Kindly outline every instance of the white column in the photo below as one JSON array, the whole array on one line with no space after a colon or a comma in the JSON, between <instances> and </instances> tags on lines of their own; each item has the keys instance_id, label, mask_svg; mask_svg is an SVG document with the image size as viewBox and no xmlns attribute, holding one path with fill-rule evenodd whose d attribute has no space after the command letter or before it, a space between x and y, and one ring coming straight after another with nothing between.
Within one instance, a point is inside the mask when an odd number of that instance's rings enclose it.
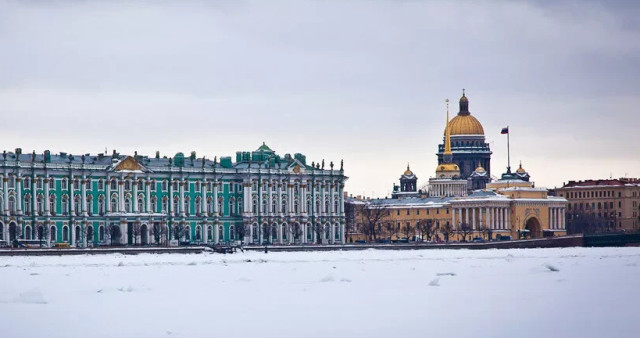
<instances>
[{"instance_id":1,"label":"white column","mask_svg":"<svg viewBox=\"0 0 640 338\"><path fill-rule=\"evenodd\" d=\"M472 217L472 229L475 230L476 230L476 209L474 206L472 209L471 207Z\"/></svg>"},{"instance_id":2,"label":"white column","mask_svg":"<svg viewBox=\"0 0 640 338\"><path fill-rule=\"evenodd\" d=\"M561 220L560 229L564 230L565 228L565 222L566 212L564 208L562 208L561 211L562 212L561 216Z\"/></svg>"},{"instance_id":3,"label":"white column","mask_svg":"<svg viewBox=\"0 0 640 338\"><path fill-rule=\"evenodd\" d=\"M334 197L335 199L334 193L335 187L335 183L332 182L329 186L330 190L330 203L329 208L330 214L331 216L335 216L334 210L333 205L334 207ZM334 240L335 242L335 229L334 232L334 236L332 236L332 244ZM334 227L332 224L332 229L334 229Z\"/></svg>"},{"instance_id":4,"label":"white column","mask_svg":"<svg viewBox=\"0 0 640 338\"><path fill-rule=\"evenodd\" d=\"M207 212L207 184L205 179L201 184L201 210L199 210L202 216L205 216Z\"/></svg>"},{"instance_id":5,"label":"white column","mask_svg":"<svg viewBox=\"0 0 640 338\"><path fill-rule=\"evenodd\" d=\"M219 208L218 199L218 181L214 181L213 186L213 199L212 203L214 203L214 215L217 216L218 216L220 212ZM214 237L218 236L214 234Z\"/></svg>"},{"instance_id":6,"label":"white column","mask_svg":"<svg viewBox=\"0 0 640 338\"><path fill-rule=\"evenodd\" d=\"M44 192L45 190L44 197L44 207L45 215L49 216L50 215L49 204L49 179L51 179L47 176L45 176L44 181Z\"/></svg>"},{"instance_id":7,"label":"white column","mask_svg":"<svg viewBox=\"0 0 640 338\"><path fill-rule=\"evenodd\" d=\"M489 207L485 207L485 223L487 228L492 229L490 223L490 215L489 211L490 209Z\"/></svg>"},{"instance_id":8,"label":"white column","mask_svg":"<svg viewBox=\"0 0 640 338\"><path fill-rule=\"evenodd\" d=\"M452 216L451 223L452 227L455 226L456 222L456 211L453 207L453 205L451 205L451 212Z\"/></svg>"},{"instance_id":9,"label":"white column","mask_svg":"<svg viewBox=\"0 0 640 338\"><path fill-rule=\"evenodd\" d=\"M288 211L290 215L293 215L294 211L294 192L295 192L294 188L294 184L289 183L288 186Z\"/></svg>"},{"instance_id":10,"label":"white column","mask_svg":"<svg viewBox=\"0 0 640 338\"><path fill-rule=\"evenodd\" d=\"M220 239L219 238L219 229L220 225L216 223L214 223L213 228L214 243L217 244L218 244Z\"/></svg>"},{"instance_id":11,"label":"white column","mask_svg":"<svg viewBox=\"0 0 640 338\"><path fill-rule=\"evenodd\" d=\"M276 210L277 214L281 214L282 210L282 183L279 181L278 180L277 187L277 209L279 210Z\"/></svg>"},{"instance_id":12,"label":"white column","mask_svg":"<svg viewBox=\"0 0 640 338\"><path fill-rule=\"evenodd\" d=\"M266 215L270 215L274 214L272 212L273 192L272 190L273 188L273 181L270 180L267 186L268 191L268 195L267 208Z\"/></svg>"},{"instance_id":13,"label":"white column","mask_svg":"<svg viewBox=\"0 0 640 338\"><path fill-rule=\"evenodd\" d=\"M76 240L75 235L75 227L76 227L75 223L71 222L69 225L69 231L70 245L73 247L75 247Z\"/></svg>"},{"instance_id":14,"label":"white column","mask_svg":"<svg viewBox=\"0 0 640 338\"><path fill-rule=\"evenodd\" d=\"M282 224L278 224L277 227L277 234L278 238L277 239L279 244L283 244L283 231Z\"/></svg>"},{"instance_id":15,"label":"white column","mask_svg":"<svg viewBox=\"0 0 640 338\"><path fill-rule=\"evenodd\" d=\"M184 203L184 186L185 182L182 178L179 182L179 204L178 208L180 215L184 217L185 216Z\"/></svg>"},{"instance_id":16,"label":"white column","mask_svg":"<svg viewBox=\"0 0 640 338\"><path fill-rule=\"evenodd\" d=\"M122 221L120 224L121 234L121 244L126 245L128 244L128 225L127 223Z\"/></svg>"},{"instance_id":17,"label":"white column","mask_svg":"<svg viewBox=\"0 0 640 338\"><path fill-rule=\"evenodd\" d=\"M152 183L150 179L148 177L147 180L145 182L145 191L146 211L147 213L151 213L153 208L151 206L151 185Z\"/></svg>"},{"instance_id":18,"label":"white column","mask_svg":"<svg viewBox=\"0 0 640 338\"><path fill-rule=\"evenodd\" d=\"M503 220L503 229L507 229L507 218L506 220L507 216L506 208L502 208L503 217L502 222Z\"/></svg>"},{"instance_id":19,"label":"white column","mask_svg":"<svg viewBox=\"0 0 640 338\"><path fill-rule=\"evenodd\" d=\"M324 210L325 202L325 193L326 185L324 181L322 182L321 183L321 193L320 214L321 216L325 216L325 208Z\"/></svg>"},{"instance_id":20,"label":"white column","mask_svg":"<svg viewBox=\"0 0 640 338\"><path fill-rule=\"evenodd\" d=\"M465 222L468 226L469 224L469 207L466 207L465 210Z\"/></svg>"},{"instance_id":21,"label":"white column","mask_svg":"<svg viewBox=\"0 0 640 338\"><path fill-rule=\"evenodd\" d=\"M132 192L133 190L132 197L132 209L134 213L141 212L141 210L138 210L138 182L136 178L134 178L132 182Z\"/></svg>"},{"instance_id":22,"label":"white column","mask_svg":"<svg viewBox=\"0 0 640 338\"><path fill-rule=\"evenodd\" d=\"M3 194L4 210L6 215L9 215L9 205L8 184L8 177L4 176L6 177L3 177ZM37 200L36 198L36 194L34 192L33 203L35 204ZM36 183L32 182L33 189L35 192L35 187Z\"/></svg>"},{"instance_id":23,"label":"white column","mask_svg":"<svg viewBox=\"0 0 640 338\"><path fill-rule=\"evenodd\" d=\"M119 190L119 210L120 212L124 212L125 211L124 204L124 182L123 180L119 180L118 182ZM120 237L123 238L124 238L124 236Z\"/></svg>"},{"instance_id":24,"label":"white column","mask_svg":"<svg viewBox=\"0 0 640 338\"><path fill-rule=\"evenodd\" d=\"M264 185L264 180L261 180L257 183L259 184L258 195L257 203L258 203L257 207L257 211L256 209L258 215L264 215L268 211L262 209L263 207L263 201L264 189L265 183Z\"/></svg>"},{"instance_id":25,"label":"white column","mask_svg":"<svg viewBox=\"0 0 640 338\"><path fill-rule=\"evenodd\" d=\"M16 180L16 213L18 214L22 214L23 205L22 192L22 183L23 181L21 177L17 175ZM33 228L36 229L36 225L34 223ZM48 202L48 195L47 197L47 204Z\"/></svg>"},{"instance_id":26,"label":"white column","mask_svg":"<svg viewBox=\"0 0 640 338\"><path fill-rule=\"evenodd\" d=\"M306 200L307 202L306 195L306 184L301 184L300 187L301 196L299 197L300 211L301 214L305 214L307 213L306 206Z\"/></svg>"},{"instance_id":27,"label":"white column","mask_svg":"<svg viewBox=\"0 0 640 338\"><path fill-rule=\"evenodd\" d=\"M344 223L340 223L340 229L341 235L340 233L341 244L345 244L346 242L345 225Z\"/></svg>"},{"instance_id":28,"label":"white column","mask_svg":"<svg viewBox=\"0 0 640 338\"><path fill-rule=\"evenodd\" d=\"M110 178L108 175L105 179L105 192L106 190L105 199L105 209L106 213L112 212L111 211L111 205L110 186Z\"/></svg>"}]
</instances>

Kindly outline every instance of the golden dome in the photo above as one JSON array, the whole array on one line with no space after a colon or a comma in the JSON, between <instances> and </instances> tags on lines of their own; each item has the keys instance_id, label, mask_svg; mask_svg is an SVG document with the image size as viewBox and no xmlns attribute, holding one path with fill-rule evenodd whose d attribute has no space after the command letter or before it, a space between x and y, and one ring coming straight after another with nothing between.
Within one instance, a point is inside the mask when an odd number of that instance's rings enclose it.
<instances>
[{"instance_id":1,"label":"golden dome","mask_svg":"<svg viewBox=\"0 0 640 338\"><path fill-rule=\"evenodd\" d=\"M484 135L484 130L480 122L476 118L471 115L456 115L450 122L449 120L450 135Z\"/></svg>"},{"instance_id":2,"label":"golden dome","mask_svg":"<svg viewBox=\"0 0 640 338\"><path fill-rule=\"evenodd\" d=\"M410 170L409 165L407 165L407 169L404 173L405 176L410 176L414 175L412 171Z\"/></svg>"},{"instance_id":3,"label":"golden dome","mask_svg":"<svg viewBox=\"0 0 640 338\"><path fill-rule=\"evenodd\" d=\"M520 165L518 169L517 168L516 173L522 174L526 173L526 170L523 168L521 162Z\"/></svg>"},{"instance_id":4,"label":"golden dome","mask_svg":"<svg viewBox=\"0 0 640 338\"><path fill-rule=\"evenodd\" d=\"M477 168L474 170L479 173L483 173L487 171L482 167L480 163L479 163Z\"/></svg>"}]
</instances>

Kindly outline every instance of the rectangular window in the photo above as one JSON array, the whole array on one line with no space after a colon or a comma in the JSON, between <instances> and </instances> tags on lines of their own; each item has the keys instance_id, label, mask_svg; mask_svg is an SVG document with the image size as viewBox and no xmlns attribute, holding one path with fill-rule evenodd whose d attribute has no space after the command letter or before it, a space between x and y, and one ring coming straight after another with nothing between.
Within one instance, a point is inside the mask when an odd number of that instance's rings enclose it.
<instances>
[{"instance_id":1,"label":"rectangular window","mask_svg":"<svg viewBox=\"0 0 640 338\"><path fill-rule=\"evenodd\" d=\"M401 214L400 213L400 210L397 210L397 215Z\"/></svg>"},{"instance_id":2,"label":"rectangular window","mask_svg":"<svg viewBox=\"0 0 640 338\"><path fill-rule=\"evenodd\" d=\"M49 188L51 189L55 189L55 180L54 178L50 178L49 181Z\"/></svg>"},{"instance_id":3,"label":"rectangular window","mask_svg":"<svg viewBox=\"0 0 640 338\"><path fill-rule=\"evenodd\" d=\"M78 179L75 179L73 183L73 188L75 189L79 189L79 183Z\"/></svg>"},{"instance_id":4,"label":"rectangular window","mask_svg":"<svg viewBox=\"0 0 640 338\"><path fill-rule=\"evenodd\" d=\"M201 185L199 181L198 180L195 184L195 190L196 192L200 192L201 190Z\"/></svg>"},{"instance_id":5,"label":"rectangular window","mask_svg":"<svg viewBox=\"0 0 640 338\"><path fill-rule=\"evenodd\" d=\"M23 185L25 189L30 189L30 179L28 178L27 177L24 181Z\"/></svg>"},{"instance_id":6,"label":"rectangular window","mask_svg":"<svg viewBox=\"0 0 640 338\"><path fill-rule=\"evenodd\" d=\"M420 214L420 210L418 208L416 211L416 215L419 215Z\"/></svg>"},{"instance_id":7,"label":"rectangular window","mask_svg":"<svg viewBox=\"0 0 640 338\"><path fill-rule=\"evenodd\" d=\"M168 183L165 179L163 182L162 180L162 185L161 187L162 191L167 191L168 187Z\"/></svg>"},{"instance_id":8,"label":"rectangular window","mask_svg":"<svg viewBox=\"0 0 640 338\"><path fill-rule=\"evenodd\" d=\"M92 189L91 188L91 180L89 179L86 180L85 188L88 190Z\"/></svg>"},{"instance_id":9,"label":"rectangular window","mask_svg":"<svg viewBox=\"0 0 640 338\"><path fill-rule=\"evenodd\" d=\"M138 181L138 190L143 190L143 181Z\"/></svg>"},{"instance_id":10,"label":"rectangular window","mask_svg":"<svg viewBox=\"0 0 640 338\"><path fill-rule=\"evenodd\" d=\"M407 209L406 212L407 215L410 215L410 209Z\"/></svg>"},{"instance_id":11,"label":"rectangular window","mask_svg":"<svg viewBox=\"0 0 640 338\"><path fill-rule=\"evenodd\" d=\"M36 180L36 185L37 189L41 189L43 188L43 184L42 179L38 178Z\"/></svg>"},{"instance_id":12,"label":"rectangular window","mask_svg":"<svg viewBox=\"0 0 640 338\"><path fill-rule=\"evenodd\" d=\"M150 183L150 190L152 191L156 191L156 181L154 180L153 179Z\"/></svg>"},{"instance_id":13,"label":"rectangular window","mask_svg":"<svg viewBox=\"0 0 640 338\"><path fill-rule=\"evenodd\" d=\"M68 190L68 182L66 178L64 178L63 180L62 178L61 185L62 189L66 190L67 188Z\"/></svg>"},{"instance_id":14,"label":"rectangular window","mask_svg":"<svg viewBox=\"0 0 640 338\"><path fill-rule=\"evenodd\" d=\"M99 190L103 190L104 188L104 182L101 178L98 182L98 188Z\"/></svg>"}]
</instances>

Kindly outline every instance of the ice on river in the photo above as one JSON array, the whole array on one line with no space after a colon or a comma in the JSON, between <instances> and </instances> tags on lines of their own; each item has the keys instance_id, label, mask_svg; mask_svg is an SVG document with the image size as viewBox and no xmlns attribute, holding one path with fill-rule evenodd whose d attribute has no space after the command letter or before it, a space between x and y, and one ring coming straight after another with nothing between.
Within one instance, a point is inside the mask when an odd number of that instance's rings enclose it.
<instances>
[{"instance_id":1,"label":"ice on river","mask_svg":"<svg viewBox=\"0 0 640 338\"><path fill-rule=\"evenodd\" d=\"M229 255L208 254L112 255L45 257L0 257L0 336L5 337L271 337L428 337L637 337L637 328L640 279L640 248L565 248L561 249L496 250L443 250L318 252L280 253L248 252Z\"/></svg>"}]
</instances>

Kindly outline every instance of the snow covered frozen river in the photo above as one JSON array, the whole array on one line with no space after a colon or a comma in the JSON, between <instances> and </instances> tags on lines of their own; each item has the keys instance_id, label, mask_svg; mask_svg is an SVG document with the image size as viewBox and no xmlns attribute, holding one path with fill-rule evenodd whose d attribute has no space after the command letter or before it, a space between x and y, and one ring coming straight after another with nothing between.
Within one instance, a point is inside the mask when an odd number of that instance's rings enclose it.
<instances>
[{"instance_id":1,"label":"snow covered frozen river","mask_svg":"<svg viewBox=\"0 0 640 338\"><path fill-rule=\"evenodd\" d=\"M295 337L421 337L434 336L457 337L639 337L640 248L566 248L561 249L496 250L450 250L315 252L278 253L247 252L230 255L207 254L197 255L162 254L43 257L0 257L0 337Z\"/></svg>"}]
</instances>

